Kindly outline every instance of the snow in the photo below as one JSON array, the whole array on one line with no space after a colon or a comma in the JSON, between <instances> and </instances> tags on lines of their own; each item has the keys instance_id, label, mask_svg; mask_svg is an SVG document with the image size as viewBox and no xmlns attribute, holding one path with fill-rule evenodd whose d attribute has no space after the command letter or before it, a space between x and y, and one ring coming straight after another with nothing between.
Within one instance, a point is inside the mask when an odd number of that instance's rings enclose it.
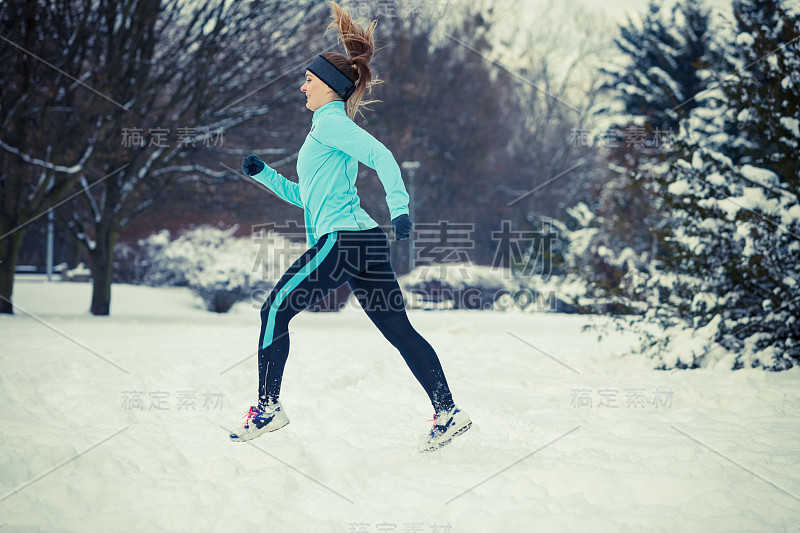
<instances>
[{"instance_id":1,"label":"snow","mask_svg":"<svg viewBox=\"0 0 800 533\"><path fill-rule=\"evenodd\" d=\"M753 165L746 164L741 166L740 171L743 176L750 181L761 185L765 187L774 187L780 184L780 179L776 173L770 170L753 166Z\"/></svg>"},{"instance_id":2,"label":"snow","mask_svg":"<svg viewBox=\"0 0 800 533\"><path fill-rule=\"evenodd\" d=\"M694 295L691 305L693 309L700 307L706 309L710 309L714 307L717 303L717 296L710 293L701 292Z\"/></svg>"},{"instance_id":3,"label":"snow","mask_svg":"<svg viewBox=\"0 0 800 533\"><path fill-rule=\"evenodd\" d=\"M65 270L64 275L66 278L87 277L91 277L91 271L82 261L74 268ZM66 268L66 263L58 266L63 270ZM58 271L58 268L54 268L55 271Z\"/></svg>"},{"instance_id":4,"label":"snow","mask_svg":"<svg viewBox=\"0 0 800 533\"><path fill-rule=\"evenodd\" d=\"M516 288L511 270L504 268L476 265L468 261L462 262L450 262L419 266L399 279L400 285L405 286L428 281L440 281L454 288L463 288L471 286L503 287L511 289Z\"/></svg>"},{"instance_id":5,"label":"snow","mask_svg":"<svg viewBox=\"0 0 800 533\"><path fill-rule=\"evenodd\" d=\"M692 161L692 166L695 170L699 170L703 168L704 165L702 157L699 151L695 151L693 154Z\"/></svg>"},{"instance_id":6,"label":"snow","mask_svg":"<svg viewBox=\"0 0 800 533\"><path fill-rule=\"evenodd\" d=\"M742 122L746 122L752 118L752 112L750 108L745 108L740 111L737 115L737 121Z\"/></svg>"},{"instance_id":7,"label":"snow","mask_svg":"<svg viewBox=\"0 0 800 533\"><path fill-rule=\"evenodd\" d=\"M780 69L776 55L772 54L768 54L765 58L767 62L771 69L776 71Z\"/></svg>"},{"instance_id":8,"label":"snow","mask_svg":"<svg viewBox=\"0 0 800 533\"><path fill-rule=\"evenodd\" d=\"M582 255L587 251L592 243L593 238L597 235L600 229L588 227L572 231L569 236L570 242L570 252L575 255Z\"/></svg>"},{"instance_id":9,"label":"snow","mask_svg":"<svg viewBox=\"0 0 800 533\"><path fill-rule=\"evenodd\" d=\"M578 202L580 203L566 209L567 213L574 218L581 227L586 227L590 225L595 218L595 214L591 210L584 202Z\"/></svg>"},{"instance_id":10,"label":"snow","mask_svg":"<svg viewBox=\"0 0 800 533\"><path fill-rule=\"evenodd\" d=\"M686 180L681 179L670 183L667 189L670 194L677 195L682 195L688 193L691 189L689 182Z\"/></svg>"},{"instance_id":11,"label":"snow","mask_svg":"<svg viewBox=\"0 0 800 533\"><path fill-rule=\"evenodd\" d=\"M678 83L665 71L659 67L653 66L648 69L647 74L667 87L671 93L672 96L679 101L683 101L684 96ZM664 57L670 57L669 55Z\"/></svg>"},{"instance_id":12,"label":"snow","mask_svg":"<svg viewBox=\"0 0 800 533\"><path fill-rule=\"evenodd\" d=\"M779 120L782 126L791 132L795 138L800 138L800 120L792 117L781 117Z\"/></svg>"},{"instance_id":13,"label":"snow","mask_svg":"<svg viewBox=\"0 0 800 533\"><path fill-rule=\"evenodd\" d=\"M633 336L606 329L601 340L584 325L606 323L598 317L487 311L409 311L411 322L437 350L459 405L470 413L475 426L450 446L434 454L416 453L416 438L429 426L430 404L401 359L360 310L348 304L340 313L302 313L291 323L292 351L286 370L282 397L291 425L246 444L231 443L226 436L253 401L257 382L255 350L260 313L248 302L239 303L225 316L206 312L188 289L113 285L111 317L89 316L90 284L18 280L14 298L22 313L0 317L2 419L0 423L0 524L7 531L387 531L452 531L569 531L662 532L795 531L800 517L800 463L795 445L800 426L800 371L727 370L725 351L717 350L718 364L697 371L652 371L653 361L635 356L619 357L635 345ZM701 332L685 340L682 350L700 350L706 345ZM193 408L186 400L191 391L197 395Z\"/></svg>"},{"instance_id":14,"label":"snow","mask_svg":"<svg viewBox=\"0 0 800 533\"><path fill-rule=\"evenodd\" d=\"M782 210L780 214L781 216L781 221L784 226L789 226L800 221L800 204L797 204L789 208Z\"/></svg>"},{"instance_id":15,"label":"snow","mask_svg":"<svg viewBox=\"0 0 800 533\"><path fill-rule=\"evenodd\" d=\"M733 220L740 210L752 211L759 210L765 214L770 215L785 215L786 211L782 210L782 206L778 200L767 197L764 191L761 187L741 187L741 195L722 199L712 198L705 198L698 201L698 205L702 207L716 207L727 213L728 219ZM744 231L739 228L740 232Z\"/></svg>"},{"instance_id":16,"label":"snow","mask_svg":"<svg viewBox=\"0 0 800 533\"><path fill-rule=\"evenodd\" d=\"M96 248L96 241L92 239L82 232L76 233L76 237L80 240L85 242L89 250L95 250Z\"/></svg>"},{"instance_id":17,"label":"snow","mask_svg":"<svg viewBox=\"0 0 800 533\"><path fill-rule=\"evenodd\" d=\"M751 34L743 32L737 35L736 40L736 45L742 48L749 48L753 46L755 42L755 40Z\"/></svg>"}]
</instances>

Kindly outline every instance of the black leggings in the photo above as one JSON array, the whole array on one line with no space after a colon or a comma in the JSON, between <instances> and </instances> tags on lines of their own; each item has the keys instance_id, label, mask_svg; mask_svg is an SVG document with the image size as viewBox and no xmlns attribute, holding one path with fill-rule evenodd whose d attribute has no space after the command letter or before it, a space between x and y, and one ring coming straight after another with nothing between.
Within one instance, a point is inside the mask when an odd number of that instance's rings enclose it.
<instances>
[{"instance_id":1,"label":"black leggings","mask_svg":"<svg viewBox=\"0 0 800 533\"><path fill-rule=\"evenodd\" d=\"M355 231L335 231L322 236L318 242L299 257L282 276L270 293L261 310L261 331L259 341L259 405L278 400L284 368L289 352L288 326L291 319L346 282L369 317L385 337L402 355L411 371L426 391L436 411L453 408L453 400L438 357L431 345L414 329L407 317L403 296L389 260L389 242L384 230L377 228Z\"/></svg>"}]
</instances>

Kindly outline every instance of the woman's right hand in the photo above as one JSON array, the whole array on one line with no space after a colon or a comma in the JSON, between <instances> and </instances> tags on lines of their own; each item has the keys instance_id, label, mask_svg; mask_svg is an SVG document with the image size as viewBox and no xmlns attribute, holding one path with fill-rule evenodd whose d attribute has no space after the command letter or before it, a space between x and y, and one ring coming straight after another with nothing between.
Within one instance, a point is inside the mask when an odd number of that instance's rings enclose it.
<instances>
[{"instance_id":1,"label":"woman's right hand","mask_svg":"<svg viewBox=\"0 0 800 533\"><path fill-rule=\"evenodd\" d=\"M254 176L261 172L265 168L265 164L257 155L249 155L243 158L241 167L244 173L249 176Z\"/></svg>"}]
</instances>

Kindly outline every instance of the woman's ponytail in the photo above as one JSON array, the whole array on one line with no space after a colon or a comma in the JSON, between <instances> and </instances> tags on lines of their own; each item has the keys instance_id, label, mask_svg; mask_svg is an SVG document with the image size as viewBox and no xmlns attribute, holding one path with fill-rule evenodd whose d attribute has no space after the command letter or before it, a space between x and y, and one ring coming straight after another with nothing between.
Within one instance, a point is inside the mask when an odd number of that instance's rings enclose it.
<instances>
[{"instance_id":1,"label":"woman's ponytail","mask_svg":"<svg viewBox=\"0 0 800 533\"><path fill-rule=\"evenodd\" d=\"M372 21L366 29L353 21L349 13L342 9L335 1L331 1L332 21L327 28L338 31L338 40L342 42L347 52L347 56L336 52L327 52L322 55L355 83L355 89L346 102L348 116L353 120L362 107L367 110L366 106L379 100L365 100L364 96L371 91L371 87L381 82L378 78L373 76L369 63L375 50L373 34L378 21Z\"/></svg>"}]
</instances>

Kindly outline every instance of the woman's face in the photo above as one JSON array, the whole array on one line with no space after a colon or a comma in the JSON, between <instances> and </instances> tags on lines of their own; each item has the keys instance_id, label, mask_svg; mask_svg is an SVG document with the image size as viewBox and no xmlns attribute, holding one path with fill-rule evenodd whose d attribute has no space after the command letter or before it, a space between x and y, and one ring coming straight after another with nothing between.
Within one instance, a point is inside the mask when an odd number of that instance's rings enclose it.
<instances>
[{"instance_id":1,"label":"woman's face","mask_svg":"<svg viewBox=\"0 0 800 533\"><path fill-rule=\"evenodd\" d=\"M316 111L321 106L337 98L333 90L311 72L307 70L305 74L305 82L300 89L307 96L306 107L312 111Z\"/></svg>"}]
</instances>

